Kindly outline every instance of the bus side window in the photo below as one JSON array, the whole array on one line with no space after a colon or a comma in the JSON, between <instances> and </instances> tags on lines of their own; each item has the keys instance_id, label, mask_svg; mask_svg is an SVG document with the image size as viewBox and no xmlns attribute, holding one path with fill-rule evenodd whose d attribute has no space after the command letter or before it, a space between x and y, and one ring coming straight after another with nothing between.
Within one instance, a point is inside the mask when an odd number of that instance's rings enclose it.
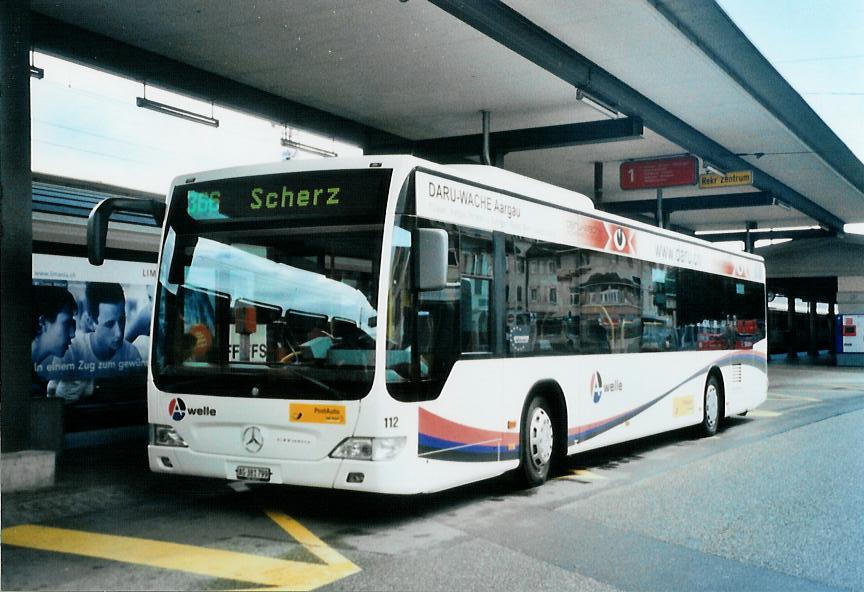
<instances>
[{"instance_id":1,"label":"bus side window","mask_svg":"<svg viewBox=\"0 0 864 592\"><path fill-rule=\"evenodd\" d=\"M581 285L580 313L582 328L581 335L582 353L618 353L639 352L642 339L642 261L608 253L583 251L582 270L584 279Z\"/></svg>"},{"instance_id":2,"label":"bus side window","mask_svg":"<svg viewBox=\"0 0 864 592\"><path fill-rule=\"evenodd\" d=\"M460 308L462 343L462 353L492 352L491 335L491 322L493 258L493 250L492 241L485 238L469 236L463 232L461 239L460 260L461 279L460 284Z\"/></svg>"},{"instance_id":3,"label":"bus side window","mask_svg":"<svg viewBox=\"0 0 864 592\"><path fill-rule=\"evenodd\" d=\"M504 347L509 356L522 356L530 354L533 350L534 334L537 332L527 305L529 290L527 284L528 274L526 253L531 241L517 237L508 237L505 247L506 257L506 288L505 292L506 300L504 330Z\"/></svg>"}]
</instances>

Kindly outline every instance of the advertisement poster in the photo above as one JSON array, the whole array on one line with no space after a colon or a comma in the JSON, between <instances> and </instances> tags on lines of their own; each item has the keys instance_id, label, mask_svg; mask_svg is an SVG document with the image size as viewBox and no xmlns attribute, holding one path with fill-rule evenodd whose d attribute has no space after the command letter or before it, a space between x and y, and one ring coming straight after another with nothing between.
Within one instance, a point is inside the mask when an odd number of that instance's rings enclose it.
<instances>
[{"instance_id":1,"label":"advertisement poster","mask_svg":"<svg viewBox=\"0 0 864 592\"><path fill-rule=\"evenodd\" d=\"M106 260L103 266L92 266L85 258L38 254L33 254L33 268L31 342L32 365L31 394L35 397L56 397L71 405L86 403L106 403L145 399L150 324L156 265L149 263Z\"/></svg>"},{"instance_id":2,"label":"advertisement poster","mask_svg":"<svg viewBox=\"0 0 864 592\"><path fill-rule=\"evenodd\" d=\"M842 353L864 353L864 314L844 314L839 317L840 324L838 336L841 346L839 350Z\"/></svg>"}]
</instances>

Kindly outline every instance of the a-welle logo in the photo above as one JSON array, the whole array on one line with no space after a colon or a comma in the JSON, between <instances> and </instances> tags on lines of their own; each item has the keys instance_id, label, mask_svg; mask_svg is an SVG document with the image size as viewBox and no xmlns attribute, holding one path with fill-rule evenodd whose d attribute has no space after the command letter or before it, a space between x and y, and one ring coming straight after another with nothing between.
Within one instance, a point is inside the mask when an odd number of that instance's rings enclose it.
<instances>
[{"instance_id":1,"label":"a-welle logo","mask_svg":"<svg viewBox=\"0 0 864 592\"><path fill-rule=\"evenodd\" d=\"M187 414L190 415L215 417L217 413L216 409L207 406L201 407L187 407L186 403L181 398L177 397L170 401L168 407L168 415L175 421L180 421L185 418Z\"/></svg>"},{"instance_id":2,"label":"a-welle logo","mask_svg":"<svg viewBox=\"0 0 864 592\"><path fill-rule=\"evenodd\" d=\"M590 391L592 394L592 399L594 403L599 403L605 393L619 392L623 390L623 382L618 379L613 379L604 383L603 379L599 371L595 371L592 375L590 381Z\"/></svg>"}]
</instances>

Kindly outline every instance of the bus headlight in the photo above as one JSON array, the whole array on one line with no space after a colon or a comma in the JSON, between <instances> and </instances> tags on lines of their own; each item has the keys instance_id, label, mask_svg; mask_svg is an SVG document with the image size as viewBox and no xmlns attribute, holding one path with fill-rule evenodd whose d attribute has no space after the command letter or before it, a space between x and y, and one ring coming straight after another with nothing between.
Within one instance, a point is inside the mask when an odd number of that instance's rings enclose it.
<instances>
[{"instance_id":1,"label":"bus headlight","mask_svg":"<svg viewBox=\"0 0 864 592\"><path fill-rule=\"evenodd\" d=\"M186 448L188 445L179 434L175 431L173 427L165 425L151 424L151 445L174 447L181 447Z\"/></svg>"},{"instance_id":2,"label":"bus headlight","mask_svg":"<svg viewBox=\"0 0 864 592\"><path fill-rule=\"evenodd\" d=\"M395 458L402 450L406 443L406 437L372 438L353 437L347 438L334 448L330 455L332 457L359 460L383 461Z\"/></svg>"}]
</instances>

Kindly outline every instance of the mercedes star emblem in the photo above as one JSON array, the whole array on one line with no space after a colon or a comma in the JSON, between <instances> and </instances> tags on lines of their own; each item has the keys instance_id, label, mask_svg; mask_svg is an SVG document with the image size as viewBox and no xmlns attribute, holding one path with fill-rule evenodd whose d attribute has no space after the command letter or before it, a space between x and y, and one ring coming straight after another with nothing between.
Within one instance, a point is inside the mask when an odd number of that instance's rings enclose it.
<instances>
[{"instance_id":1,"label":"mercedes star emblem","mask_svg":"<svg viewBox=\"0 0 864 592\"><path fill-rule=\"evenodd\" d=\"M263 445L263 436L260 428L256 426L250 426L244 430L242 437L243 444L246 450L252 453L256 453L260 451Z\"/></svg>"}]
</instances>

